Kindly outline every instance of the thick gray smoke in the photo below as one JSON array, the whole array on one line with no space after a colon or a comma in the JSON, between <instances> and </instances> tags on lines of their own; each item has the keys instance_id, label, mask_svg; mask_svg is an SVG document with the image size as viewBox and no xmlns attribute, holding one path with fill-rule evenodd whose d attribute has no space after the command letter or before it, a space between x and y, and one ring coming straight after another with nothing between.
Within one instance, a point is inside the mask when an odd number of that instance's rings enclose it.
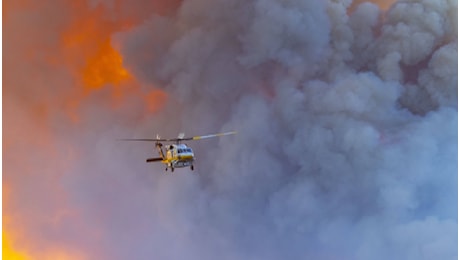
<instances>
[{"instance_id":1,"label":"thick gray smoke","mask_svg":"<svg viewBox=\"0 0 460 260\"><path fill-rule=\"evenodd\" d=\"M110 255L109 259L457 259L457 0L402 0L384 12L372 3L364 3L349 11L351 1L261 0L187 0L174 14L167 16L154 15L134 29L115 35L113 39L121 49L126 67L147 86L162 88L169 94L168 102L161 112L153 116L124 120L99 104L96 97L83 107L84 123L90 129L78 145L81 162L64 179L65 185L85 214L85 219L101 231L102 251ZM197 157L196 171L178 170L173 174L164 174L163 166L143 163L145 158L152 155L152 144L114 143L114 138L153 137L158 133L165 137L173 137L183 131L189 136L228 130L237 130L239 135L193 143ZM129 116L139 110L134 101L118 109Z\"/></svg>"}]
</instances>

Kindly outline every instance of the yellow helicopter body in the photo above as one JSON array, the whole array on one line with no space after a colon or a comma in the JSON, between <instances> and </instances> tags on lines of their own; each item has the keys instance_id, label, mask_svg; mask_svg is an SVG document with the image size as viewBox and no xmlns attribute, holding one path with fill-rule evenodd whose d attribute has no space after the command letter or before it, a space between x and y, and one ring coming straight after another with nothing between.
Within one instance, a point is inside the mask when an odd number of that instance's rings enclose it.
<instances>
[{"instance_id":1,"label":"yellow helicopter body","mask_svg":"<svg viewBox=\"0 0 460 260\"><path fill-rule=\"evenodd\" d=\"M150 158L146 159L146 162L160 162L166 165L166 172L169 168L173 172L175 168L191 167L189 168L194 171L194 165L195 157L192 148L181 142L186 141L197 140L228 135L237 134L234 130L233 132L220 133L216 134L207 135L184 138L184 134L179 134L178 138L168 139L162 139L158 137L154 139L121 139L127 141L154 141L159 154L159 157ZM165 150L163 148L164 145L160 142L176 142L173 144L167 144Z\"/></svg>"}]
</instances>

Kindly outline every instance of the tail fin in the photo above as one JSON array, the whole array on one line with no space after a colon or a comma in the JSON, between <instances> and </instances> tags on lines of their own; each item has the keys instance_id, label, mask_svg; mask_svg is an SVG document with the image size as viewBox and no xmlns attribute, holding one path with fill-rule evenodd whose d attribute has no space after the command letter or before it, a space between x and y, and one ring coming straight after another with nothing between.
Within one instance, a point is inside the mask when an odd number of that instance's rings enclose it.
<instances>
[{"instance_id":1,"label":"tail fin","mask_svg":"<svg viewBox=\"0 0 460 260\"><path fill-rule=\"evenodd\" d=\"M161 161L164 159L159 157L158 157L156 158L150 158L146 159L146 161L147 163L152 162Z\"/></svg>"}]
</instances>

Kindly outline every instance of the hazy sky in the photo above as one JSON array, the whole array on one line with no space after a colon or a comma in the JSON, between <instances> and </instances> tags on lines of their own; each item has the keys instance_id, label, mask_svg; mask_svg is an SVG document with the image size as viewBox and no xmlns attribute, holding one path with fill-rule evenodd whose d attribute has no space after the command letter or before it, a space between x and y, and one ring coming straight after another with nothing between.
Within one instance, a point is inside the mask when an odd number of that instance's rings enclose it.
<instances>
[{"instance_id":1,"label":"hazy sky","mask_svg":"<svg viewBox=\"0 0 460 260\"><path fill-rule=\"evenodd\" d=\"M44 1L25 0L3 2L3 259L457 259L457 0L375 1L269 0L217 0L159 1L135 0ZM172 174L165 172L162 164L145 164L145 159L157 153L151 143L118 143L117 138L175 137L180 131L192 136L230 130L238 130L238 135L190 143L197 158L194 171L179 169Z\"/></svg>"}]
</instances>

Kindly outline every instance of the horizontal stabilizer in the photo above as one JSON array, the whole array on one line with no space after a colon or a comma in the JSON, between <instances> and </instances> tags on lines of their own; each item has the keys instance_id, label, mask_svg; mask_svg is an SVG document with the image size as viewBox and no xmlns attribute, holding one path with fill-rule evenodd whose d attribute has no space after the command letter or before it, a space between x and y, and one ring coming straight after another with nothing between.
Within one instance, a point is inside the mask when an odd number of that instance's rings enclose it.
<instances>
[{"instance_id":1,"label":"horizontal stabilizer","mask_svg":"<svg viewBox=\"0 0 460 260\"><path fill-rule=\"evenodd\" d=\"M147 164L149 162L151 162L162 161L163 159L159 157L157 158L150 158L146 159Z\"/></svg>"}]
</instances>

